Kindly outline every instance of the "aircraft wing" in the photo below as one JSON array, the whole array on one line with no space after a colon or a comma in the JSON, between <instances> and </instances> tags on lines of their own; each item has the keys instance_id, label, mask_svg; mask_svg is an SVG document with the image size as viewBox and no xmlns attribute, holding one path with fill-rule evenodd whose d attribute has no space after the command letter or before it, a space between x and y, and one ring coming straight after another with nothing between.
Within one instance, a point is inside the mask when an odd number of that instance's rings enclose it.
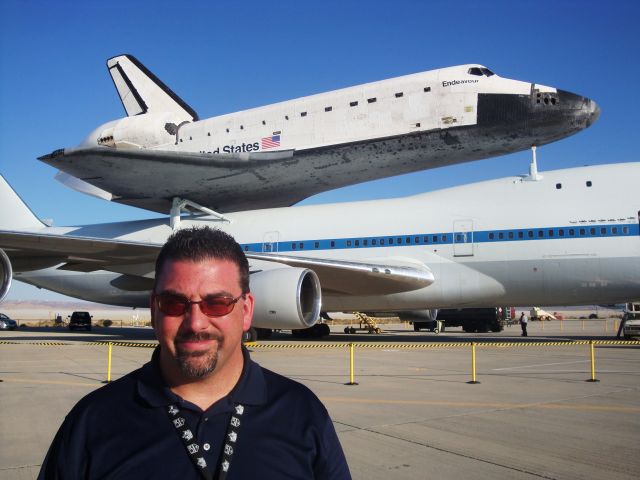
<instances>
[{"instance_id":1,"label":"aircraft wing","mask_svg":"<svg viewBox=\"0 0 640 480\"><path fill-rule=\"evenodd\" d=\"M152 278L155 259L162 245L158 244L76 236L0 231L0 247L9 256L15 271L39 269L64 264L57 268L86 272L104 270L126 274L129 282L138 290L141 284L148 284L148 279ZM246 252L253 272L267 261L272 269L275 264L313 269L318 275L323 291L355 295L362 294L386 294L415 290L430 285L434 280L432 272L423 264L391 258L388 263L370 263L318 258L299 257L270 253ZM133 282L133 277L141 277L139 282Z\"/></svg>"},{"instance_id":2,"label":"aircraft wing","mask_svg":"<svg viewBox=\"0 0 640 480\"><path fill-rule=\"evenodd\" d=\"M0 231L0 249L4 250L11 260L13 268L17 271L46 268L56 265L63 264L62 269L81 271L87 272L100 270L119 271L117 266L128 265L151 265L151 272L157 255L162 245L100 238L4 231Z\"/></svg>"},{"instance_id":3,"label":"aircraft wing","mask_svg":"<svg viewBox=\"0 0 640 480\"><path fill-rule=\"evenodd\" d=\"M222 154L176 152L139 149L121 150L105 147L81 147L59 150L38 159L59 169L72 177L58 176L59 180L69 187L88 193L86 189L79 189L77 180L92 185L99 193L101 198L165 214L170 211L173 197L184 198L221 213L241 210L289 206L315 193L307 188L296 188L296 182L286 175L289 166L296 161L293 150L266 152L247 152Z\"/></svg>"},{"instance_id":4,"label":"aircraft wing","mask_svg":"<svg viewBox=\"0 0 640 480\"><path fill-rule=\"evenodd\" d=\"M245 252L247 259L274 262L295 267L307 268L315 271L319 278L324 293L328 291L351 295L367 295L388 294L415 290L431 285L434 281L433 273L426 265L413 261L394 258L382 263L377 259L376 263L358 262L331 259L302 257L269 253Z\"/></svg>"}]
</instances>

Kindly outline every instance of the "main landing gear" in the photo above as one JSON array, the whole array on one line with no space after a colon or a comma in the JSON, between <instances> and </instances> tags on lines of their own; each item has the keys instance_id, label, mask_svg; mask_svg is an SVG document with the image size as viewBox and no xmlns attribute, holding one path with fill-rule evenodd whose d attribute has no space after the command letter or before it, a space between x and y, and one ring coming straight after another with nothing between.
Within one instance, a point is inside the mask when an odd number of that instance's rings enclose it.
<instances>
[{"instance_id":1,"label":"main landing gear","mask_svg":"<svg viewBox=\"0 0 640 480\"><path fill-rule=\"evenodd\" d=\"M318 323L309 328L293 330L291 331L294 338L320 338L325 337L330 335L330 328L328 324L322 323Z\"/></svg>"}]
</instances>

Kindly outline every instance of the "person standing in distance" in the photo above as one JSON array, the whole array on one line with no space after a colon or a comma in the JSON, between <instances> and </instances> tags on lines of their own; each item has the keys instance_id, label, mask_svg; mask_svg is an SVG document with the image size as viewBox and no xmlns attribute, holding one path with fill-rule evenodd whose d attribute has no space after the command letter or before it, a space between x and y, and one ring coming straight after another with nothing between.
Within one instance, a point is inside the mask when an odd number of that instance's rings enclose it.
<instances>
[{"instance_id":1,"label":"person standing in distance","mask_svg":"<svg viewBox=\"0 0 640 480\"><path fill-rule=\"evenodd\" d=\"M520 319L520 324L522 331L522 336L526 337L527 336L527 332L528 318L524 311L523 313L522 311Z\"/></svg>"},{"instance_id":2,"label":"person standing in distance","mask_svg":"<svg viewBox=\"0 0 640 480\"><path fill-rule=\"evenodd\" d=\"M250 294L248 263L240 246L226 233L206 227L179 230L168 239L156 261L155 285L150 299L152 324L159 343L149 363L83 398L66 417L55 438L40 471L39 479L96 478L120 478L243 479L252 478L351 479L348 466L327 409L307 387L263 368L251 360L242 343L242 335L251 325L255 298Z\"/></svg>"}]
</instances>

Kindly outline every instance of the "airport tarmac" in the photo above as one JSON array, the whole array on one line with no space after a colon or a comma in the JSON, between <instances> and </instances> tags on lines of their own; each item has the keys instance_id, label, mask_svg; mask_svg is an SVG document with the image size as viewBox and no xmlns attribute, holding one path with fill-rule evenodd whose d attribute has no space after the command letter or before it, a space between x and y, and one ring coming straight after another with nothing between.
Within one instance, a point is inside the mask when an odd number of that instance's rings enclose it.
<instances>
[{"instance_id":1,"label":"airport tarmac","mask_svg":"<svg viewBox=\"0 0 640 480\"><path fill-rule=\"evenodd\" d=\"M259 364L306 384L323 400L333 419L355 479L457 479L461 478L490 479L636 479L640 468L640 345L600 344L595 349L595 375L599 382L587 382L591 375L589 346L583 340L615 340L614 319L603 321L530 322L528 338L521 337L518 325L507 327L504 332L471 335L454 328L438 335L428 332L413 332L406 324L383 325L384 333L345 335L339 325L331 327L335 333L328 341L294 340L283 334L250 348L253 357ZM72 333L60 328L29 328L0 333L0 386L2 410L1 417L0 479L35 479L46 450L66 413L79 398L101 386L107 375L107 347L94 341L155 343L150 328L110 328ZM113 346L112 379L118 378L148 361L152 348ZM471 342L497 342L476 347L478 384L471 384ZM357 385L349 385L349 342L370 344L354 348L354 379ZM549 345L569 341L575 345Z\"/></svg>"}]
</instances>

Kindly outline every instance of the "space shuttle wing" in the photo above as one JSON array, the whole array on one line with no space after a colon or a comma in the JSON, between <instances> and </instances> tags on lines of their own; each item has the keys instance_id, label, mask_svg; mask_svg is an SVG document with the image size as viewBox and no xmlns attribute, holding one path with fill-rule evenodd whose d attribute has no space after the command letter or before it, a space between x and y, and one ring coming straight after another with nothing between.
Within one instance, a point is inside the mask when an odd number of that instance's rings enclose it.
<instances>
[{"instance_id":1,"label":"space shuttle wing","mask_svg":"<svg viewBox=\"0 0 640 480\"><path fill-rule=\"evenodd\" d=\"M293 156L294 150L261 152L217 153L196 153L148 150L142 149L116 149L98 146L57 150L38 159L68 174L62 178L64 184L77 189L77 179L94 187L101 198L165 214L169 212L174 197L184 198L222 213L247 209L288 206L306 197L308 193L284 189L277 195L266 195L262 191L266 186L262 172L269 169L269 176L283 178L287 163Z\"/></svg>"},{"instance_id":2,"label":"space shuttle wing","mask_svg":"<svg viewBox=\"0 0 640 480\"><path fill-rule=\"evenodd\" d=\"M434 276L432 272L426 265L412 260L399 258L390 258L381 263L379 258L374 263L321 258L301 257L274 253L244 252L250 262L274 262L294 267L308 268L314 271L318 276L324 293L330 292L351 295L373 295L397 293L416 290L431 285L434 281Z\"/></svg>"}]
</instances>

